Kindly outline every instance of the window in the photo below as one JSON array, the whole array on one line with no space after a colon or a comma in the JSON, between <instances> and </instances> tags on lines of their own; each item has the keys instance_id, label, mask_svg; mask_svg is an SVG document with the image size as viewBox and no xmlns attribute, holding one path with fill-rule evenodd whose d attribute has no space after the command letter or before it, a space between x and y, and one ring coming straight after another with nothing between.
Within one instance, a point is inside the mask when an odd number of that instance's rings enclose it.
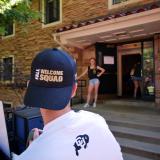
<instances>
[{"instance_id":1,"label":"window","mask_svg":"<svg viewBox=\"0 0 160 160\"><path fill-rule=\"evenodd\" d=\"M147 42L143 42L143 80L144 92L144 96L154 96L155 92L155 85L154 68L154 59L153 42L151 41L145 41Z\"/></svg>"},{"instance_id":2,"label":"window","mask_svg":"<svg viewBox=\"0 0 160 160\"><path fill-rule=\"evenodd\" d=\"M13 80L13 57L4 57L6 58L2 58L0 69L0 74L1 72L0 77L1 75L1 81L5 81L6 82L7 81L12 82Z\"/></svg>"},{"instance_id":3,"label":"window","mask_svg":"<svg viewBox=\"0 0 160 160\"><path fill-rule=\"evenodd\" d=\"M14 103L10 102L3 101L3 105L4 109L5 117L7 121L6 120L7 124L7 127L12 127L12 121L8 121L13 118L13 113L12 108L13 104ZM10 125L9 126L9 124L10 124Z\"/></svg>"},{"instance_id":4,"label":"window","mask_svg":"<svg viewBox=\"0 0 160 160\"><path fill-rule=\"evenodd\" d=\"M15 34L15 24L13 23L11 23L7 25L5 29L5 35L1 38L5 39L11 37L13 37Z\"/></svg>"},{"instance_id":5,"label":"window","mask_svg":"<svg viewBox=\"0 0 160 160\"><path fill-rule=\"evenodd\" d=\"M6 26L5 32L5 36L8 36L13 34L13 23L9 24Z\"/></svg>"},{"instance_id":6,"label":"window","mask_svg":"<svg viewBox=\"0 0 160 160\"><path fill-rule=\"evenodd\" d=\"M144 0L108 0L108 8L111 9L119 7L124 7L124 5L127 5L132 3L136 3Z\"/></svg>"},{"instance_id":7,"label":"window","mask_svg":"<svg viewBox=\"0 0 160 160\"><path fill-rule=\"evenodd\" d=\"M123 2L124 0L113 0L112 4L117 4ZM125 0L126 1L128 0Z\"/></svg>"},{"instance_id":8,"label":"window","mask_svg":"<svg viewBox=\"0 0 160 160\"><path fill-rule=\"evenodd\" d=\"M12 102L5 102L7 101L3 102L3 107L6 108L11 108L12 106Z\"/></svg>"},{"instance_id":9,"label":"window","mask_svg":"<svg viewBox=\"0 0 160 160\"><path fill-rule=\"evenodd\" d=\"M45 25L61 21L61 7L62 9L61 5L61 1L63 0L44 0L43 3L43 9L44 15L43 20Z\"/></svg>"}]
</instances>

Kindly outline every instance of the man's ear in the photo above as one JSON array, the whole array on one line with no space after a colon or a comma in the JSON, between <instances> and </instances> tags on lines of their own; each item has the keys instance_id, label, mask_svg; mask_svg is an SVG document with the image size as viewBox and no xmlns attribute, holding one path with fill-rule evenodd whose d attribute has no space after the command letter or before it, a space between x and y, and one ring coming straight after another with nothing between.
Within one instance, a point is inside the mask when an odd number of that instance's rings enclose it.
<instances>
[{"instance_id":1,"label":"man's ear","mask_svg":"<svg viewBox=\"0 0 160 160\"><path fill-rule=\"evenodd\" d=\"M76 95L77 87L77 83L75 83L72 88L72 94L71 98L72 98Z\"/></svg>"}]
</instances>

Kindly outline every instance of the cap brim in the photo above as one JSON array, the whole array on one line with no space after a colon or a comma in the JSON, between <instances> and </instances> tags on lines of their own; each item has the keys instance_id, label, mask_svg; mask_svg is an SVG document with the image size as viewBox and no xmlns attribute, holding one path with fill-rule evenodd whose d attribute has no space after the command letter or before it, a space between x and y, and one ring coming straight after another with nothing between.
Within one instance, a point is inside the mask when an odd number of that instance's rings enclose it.
<instances>
[{"instance_id":1,"label":"cap brim","mask_svg":"<svg viewBox=\"0 0 160 160\"><path fill-rule=\"evenodd\" d=\"M66 106L69 102L71 98L72 90L72 86L70 86L62 88L48 88L36 86L29 83L24 99L24 103L26 106L33 107L43 108L55 110L60 110L66 107Z\"/></svg>"}]
</instances>

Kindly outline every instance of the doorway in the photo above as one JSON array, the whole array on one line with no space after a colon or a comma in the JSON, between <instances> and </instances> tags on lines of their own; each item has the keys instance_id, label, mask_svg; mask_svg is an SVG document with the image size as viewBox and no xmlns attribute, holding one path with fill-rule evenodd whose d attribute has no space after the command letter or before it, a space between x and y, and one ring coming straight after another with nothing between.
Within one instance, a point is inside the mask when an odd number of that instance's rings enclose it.
<instances>
[{"instance_id":1,"label":"doorway","mask_svg":"<svg viewBox=\"0 0 160 160\"><path fill-rule=\"evenodd\" d=\"M100 43L96 43L96 55L97 65L104 68L106 70L104 74L100 77L100 83L101 81L99 88L99 94L117 94L117 46L113 44Z\"/></svg>"},{"instance_id":2,"label":"doorway","mask_svg":"<svg viewBox=\"0 0 160 160\"><path fill-rule=\"evenodd\" d=\"M142 94L139 87L137 93L137 98L141 98L140 97L144 100L149 100L153 101L155 97L155 87L154 60L153 40L148 40L146 41L131 43L120 45L117 48L117 69L118 77L117 75L118 81L117 79L118 87L118 96L122 97L133 97L133 93L134 87L133 83L130 78L130 73L131 69L136 62L140 60L141 66L142 86Z\"/></svg>"},{"instance_id":3,"label":"doorway","mask_svg":"<svg viewBox=\"0 0 160 160\"><path fill-rule=\"evenodd\" d=\"M128 97L133 97L134 87L134 85L130 75L131 70L135 64L137 64L139 61L141 64L141 55L139 54L131 54L129 55L122 55L122 96L125 97L130 98ZM138 88L137 97L138 98L140 98L142 93L140 92L140 88Z\"/></svg>"}]
</instances>

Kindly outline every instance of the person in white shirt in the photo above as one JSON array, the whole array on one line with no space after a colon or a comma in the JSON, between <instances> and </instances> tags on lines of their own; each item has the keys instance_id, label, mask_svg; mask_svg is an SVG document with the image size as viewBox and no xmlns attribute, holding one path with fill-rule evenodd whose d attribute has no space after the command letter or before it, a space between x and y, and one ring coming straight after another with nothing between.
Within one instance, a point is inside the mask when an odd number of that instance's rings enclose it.
<instances>
[{"instance_id":1,"label":"person in white shirt","mask_svg":"<svg viewBox=\"0 0 160 160\"><path fill-rule=\"evenodd\" d=\"M76 66L74 61L68 54L61 50L55 49L47 49L38 54L34 59L32 63L31 72L31 77L26 93L24 100L24 104L28 106L41 108L40 109L44 123L44 127L43 131L29 146L22 154L17 157L17 160L77 160L90 160L88 159L97 160L123 160L121 150L119 145L109 129L104 119L100 115L93 113L81 110L76 112L71 109L70 104L70 99L74 96L77 87L76 82Z\"/></svg>"}]
</instances>

